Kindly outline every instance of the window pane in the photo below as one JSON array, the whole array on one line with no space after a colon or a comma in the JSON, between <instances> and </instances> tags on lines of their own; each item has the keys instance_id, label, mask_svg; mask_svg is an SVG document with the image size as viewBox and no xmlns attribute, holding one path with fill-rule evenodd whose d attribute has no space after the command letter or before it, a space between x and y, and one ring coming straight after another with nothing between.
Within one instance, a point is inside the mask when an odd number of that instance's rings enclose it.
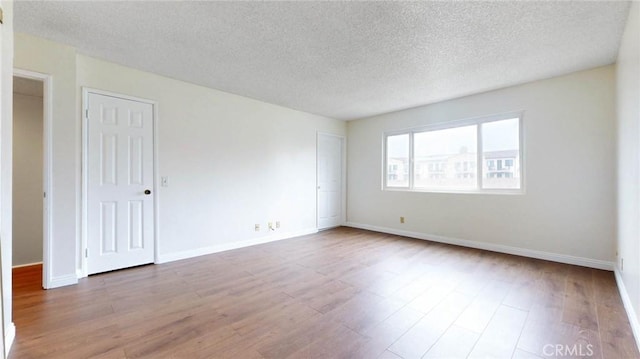
<instances>
[{"instance_id":1,"label":"window pane","mask_svg":"<svg viewBox=\"0 0 640 359\"><path fill-rule=\"evenodd\" d=\"M520 189L520 183L519 126L519 118L484 123L482 126L483 166L484 174L482 184L483 188L492 189Z\"/></svg>"},{"instance_id":2,"label":"window pane","mask_svg":"<svg viewBox=\"0 0 640 359\"><path fill-rule=\"evenodd\" d=\"M409 183L408 173L409 171L409 134L402 134L404 135L388 136L387 139L386 149L387 157L386 162L387 166L386 171L386 187L408 187Z\"/></svg>"},{"instance_id":3,"label":"window pane","mask_svg":"<svg viewBox=\"0 0 640 359\"><path fill-rule=\"evenodd\" d=\"M414 187L421 189L440 189L465 190L477 188L476 166L477 154L477 125L424 132L414 134L414 154L415 160Z\"/></svg>"}]
</instances>

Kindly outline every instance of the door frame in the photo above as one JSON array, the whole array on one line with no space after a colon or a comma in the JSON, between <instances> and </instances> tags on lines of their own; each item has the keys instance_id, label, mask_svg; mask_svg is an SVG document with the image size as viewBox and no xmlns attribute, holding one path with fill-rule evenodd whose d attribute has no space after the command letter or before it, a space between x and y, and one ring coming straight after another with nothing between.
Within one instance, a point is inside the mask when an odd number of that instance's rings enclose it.
<instances>
[{"instance_id":1,"label":"door frame","mask_svg":"<svg viewBox=\"0 0 640 359\"><path fill-rule=\"evenodd\" d=\"M42 288L47 289L52 288L52 274L51 265L53 261L51 257L52 239L51 233L53 213L53 209L51 205L54 193L51 185L52 179L52 84L52 75L22 69L14 68L13 72L13 76L27 79L35 80L43 83L43 193L44 197L43 202L43 245L42 276Z\"/></svg>"},{"instance_id":2,"label":"door frame","mask_svg":"<svg viewBox=\"0 0 640 359\"><path fill-rule=\"evenodd\" d=\"M338 135L331 133L318 131L316 134L316 217L315 215L316 223L316 229L319 229L319 197L318 193L319 181L319 150L319 140L320 136L325 136L334 137L340 139L341 145L341 177L340 198L341 206L340 225L345 225L346 221L346 209L347 211L346 192L347 186L346 182L347 178L346 173L346 137L342 135Z\"/></svg>"},{"instance_id":3,"label":"door frame","mask_svg":"<svg viewBox=\"0 0 640 359\"><path fill-rule=\"evenodd\" d=\"M153 198L154 258L154 264L159 263L159 197L157 189L160 188L159 182L158 134L158 105L157 101L126 95L109 91L101 90L82 86L82 110L81 114L82 122L82 176L81 211L82 215L81 224L81 242L78 254L80 267L77 274L78 278L83 278L88 276L88 270L86 253L88 246L88 235L87 231L88 211L88 200L87 196L88 190L88 121L87 117L88 107L88 99L90 94L108 96L152 105L152 111L153 121L152 132L153 148L152 152L153 158L153 186L152 190L154 194Z\"/></svg>"}]
</instances>

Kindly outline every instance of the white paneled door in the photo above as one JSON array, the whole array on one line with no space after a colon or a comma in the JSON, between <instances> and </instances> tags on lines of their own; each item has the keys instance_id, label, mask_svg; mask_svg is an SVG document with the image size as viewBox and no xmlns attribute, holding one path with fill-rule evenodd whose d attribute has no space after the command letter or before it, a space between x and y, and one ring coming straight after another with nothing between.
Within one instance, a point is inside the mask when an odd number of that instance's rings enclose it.
<instances>
[{"instance_id":1,"label":"white paneled door","mask_svg":"<svg viewBox=\"0 0 640 359\"><path fill-rule=\"evenodd\" d=\"M318 229L324 229L339 226L342 222L342 178L343 138L337 136L322 134L318 134L317 145L317 221Z\"/></svg>"},{"instance_id":2,"label":"white paneled door","mask_svg":"<svg viewBox=\"0 0 640 359\"><path fill-rule=\"evenodd\" d=\"M87 93L87 128L86 155L87 177L86 189L87 199L87 253L86 251L87 275L154 262L153 165L153 104L146 103L94 93Z\"/></svg>"}]
</instances>

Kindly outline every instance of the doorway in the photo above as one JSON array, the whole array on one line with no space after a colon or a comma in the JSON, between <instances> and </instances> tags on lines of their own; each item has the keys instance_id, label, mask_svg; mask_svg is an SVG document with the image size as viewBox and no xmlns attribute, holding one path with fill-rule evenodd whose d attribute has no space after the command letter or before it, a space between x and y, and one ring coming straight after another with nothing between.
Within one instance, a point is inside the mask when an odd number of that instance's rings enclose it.
<instances>
[{"instance_id":1,"label":"doorway","mask_svg":"<svg viewBox=\"0 0 640 359\"><path fill-rule=\"evenodd\" d=\"M43 252L43 152L43 85L41 81L18 77L14 77L13 96L13 198L12 220L13 232L13 267L28 267L42 264Z\"/></svg>"},{"instance_id":2,"label":"doorway","mask_svg":"<svg viewBox=\"0 0 640 359\"><path fill-rule=\"evenodd\" d=\"M45 75L26 73L15 73L13 80L13 109L12 188L13 205L12 210L12 256L13 298L24 296L47 287L43 267L44 257L45 234L48 230L46 209L47 205L45 196L47 187L46 164L47 153L45 140L46 90L48 83Z\"/></svg>"},{"instance_id":3,"label":"doorway","mask_svg":"<svg viewBox=\"0 0 640 359\"><path fill-rule=\"evenodd\" d=\"M49 264L49 247L50 211L49 199L51 195L50 177L51 149L50 151L51 79L49 75L19 69L15 69L13 81L13 117L12 194L13 198L12 215L12 258L14 277L18 278L29 277L41 278L41 280L29 280L30 283L42 283L36 289L46 289L51 287ZM21 282L14 281L14 290Z\"/></svg>"}]
</instances>

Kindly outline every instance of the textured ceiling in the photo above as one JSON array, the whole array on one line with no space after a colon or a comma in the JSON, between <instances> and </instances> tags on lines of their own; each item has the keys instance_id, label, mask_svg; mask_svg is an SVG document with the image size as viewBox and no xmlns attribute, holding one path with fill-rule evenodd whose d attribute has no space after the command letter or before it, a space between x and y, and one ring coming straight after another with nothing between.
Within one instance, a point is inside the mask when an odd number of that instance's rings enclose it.
<instances>
[{"instance_id":1,"label":"textured ceiling","mask_svg":"<svg viewBox=\"0 0 640 359\"><path fill-rule=\"evenodd\" d=\"M17 1L15 5L15 30L71 45L88 55L174 78L308 112L341 119L360 118L614 63L629 7L629 2L318 2L243 2L59 1L43 2Z\"/></svg>"}]
</instances>

